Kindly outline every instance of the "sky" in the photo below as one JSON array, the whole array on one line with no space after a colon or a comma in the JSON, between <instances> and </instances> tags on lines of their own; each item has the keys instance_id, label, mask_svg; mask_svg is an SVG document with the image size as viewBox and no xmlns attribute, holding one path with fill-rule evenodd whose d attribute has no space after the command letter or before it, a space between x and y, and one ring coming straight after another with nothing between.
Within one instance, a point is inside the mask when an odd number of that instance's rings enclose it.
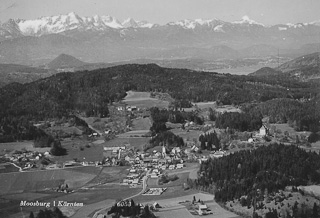
<instances>
[{"instance_id":1,"label":"sky","mask_svg":"<svg viewBox=\"0 0 320 218\"><path fill-rule=\"evenodd\" d=\"M122 21L130 17L136 20L145 20L152 23L165 24L172 21L176 21L186 19L195 19L199 18L206 19L211 19L215 18L230 22L240 20L243 16L247 16L251 19L263 24L268 25L292 23L305 23L320 20L320 0L0 0L0 22L6 22L9 18L34 19L44 16L49 16L74 12L80 16L107 15L113 16Z\"/></svg>"}]
</instances>

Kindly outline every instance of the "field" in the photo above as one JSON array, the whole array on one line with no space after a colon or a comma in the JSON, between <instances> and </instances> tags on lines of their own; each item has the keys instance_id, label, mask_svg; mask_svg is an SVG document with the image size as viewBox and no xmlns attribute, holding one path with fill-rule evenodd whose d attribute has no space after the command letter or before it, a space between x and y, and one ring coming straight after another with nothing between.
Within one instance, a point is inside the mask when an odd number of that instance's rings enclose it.
<instances>
[{"instance_id":1,"label":"field","mask_svg":"<svg viewBox=\"0 0 320 218\"><path fill-rule=\"evenodd\" d=\"M118 146L129 145L134 148L142 150L144 145L147 144L150 138L145 137L141 138L129 137L125 137L127 138L116 138L109 141L104 142L101 146L108 147L113 147Z\"/></svg>"},{"instance_id":2,"label":"field","mask_svg":"<svg viewBox=\"0 0 320 218\"><path fill-rule=\"evenodd\" d=\"M71 217L79 217L83 218L87 216L92 217L92 213L99 208L103 208L108 204L112 205L118 199L133 195L139 192L142 189L135 189L129 188L125 186L115 185L108 186L86 189L80 190L76 192L69 194L60 194L60 192L58 196L51 195L53 196L43 197L41 199L42 202L50 202L53 207L53 201L62 201L83 203L85 205L82 207L64 207L60 209L69 214L75 214ZM20 200L13 203L17 206L11 210L16 213L9 218L22 217L19 206ZM37 211L44 208L38 207L24 207L23 210L25 217L28 217L30 211ZM4 217L3 214L0 208L0 217Z\"/></svg>"},{"instance_id":3,"label":"field","mask_svg":"<svg viewBox=\"0 0 320 218\"><path fill-rule=\"evenodd\" d=\"M120 183L124 177L125 178L127 176L129 167L120 167L117 166L113 167L104 167L98 176L96 177L88 183L85 187L97 184L114 183Z\"/></svg>"},{"instance_id":4,"label":"field","mask_svg":"<svg viewBox=\"0 0 320 218\"><path fill-rule=\"evenodd\" d=\"M27 191L39 191L44 189L57 188L61 184L67 183L70 188L76 188L82 186L95 177L98 173L96 167L80 167L75 170L70 168L71 169L63 169L40 171L20 172L14 173L0 174L0 181L2 181L0 184L0 195L8 194L13 193L21 193ZM81 170L87 171L90 168L91 173L81 172Z\"/></svg>"},{"instance_id":5,"label":"field","mask_svg":"<svg viewBox=\"0 0 320 218\"><path fill-rule=\"evenodd\" d=\"M34 148L33 145L33 141L25 141L21 142L16 142L4 143L0 143L0 155L3 155L7 153L11 152L15 150L20 150L25 149L29 151L36 151L43 152L48 151L51 149L49 148Z\"/></svg>"},{"instance_id":6,"label":"field","mask_svg":"<svg viewBox=\"0 0 320 218\"><path fill-rule=\"evenodd\" d=\"M189 131L181 129L171 129L170 131L174 133L174 134L179 136L183 138L186 141L193 141L193 139L196 139L198 142L199 135L204 132L203 131L197 130L191 130Z\"/></svg>"},{"instance_id":7,"label":"field","mask_svg":"<svg viewBox=\"0 0 320 218\"><path fill-rule=\"evenodd\" d=\"M150 97L150 93L148 92L139 92L129 91L128 90L127 95L123 101L129 106L137 106L137 108L148 108L155 107L164 108L168 108L169 104L169 102L160 100L159 99Z\"/></svg>"},{"instance_id":8,"label":"field","mask_svg":"<svg viewBox=\"0 0 320 218\"><path fill-rule=\"evenodd\" d=\"M60 162L77 159L79 161L93 161L102 160L103 158L103 148L101 145L97 145L93 144L89 146L85 146L89 144L89 142L88 141L77 138L73 139L66 139L62 141L61 142L62 146L67 149L67 155L63 156L57 156L53 157L53 161L57 161Z\"/></svg>"},{"instance_id":9,"label":"field","mask_svg":"<svg viewBox=\"0 0 320 218\"><path fill-rule=\"evenodd\" d=\"M151 126L151 122L149 117L145 118L140 117L135 119L132 122L132 131L143 130L149 130Z\"/></svg>"},{"instance_id":10,"label":"field","mask_svg":"<svg viewBox=\"0 0 320 218\"><path fill-rule=\"evenodd\" d=\"M193 215L185 208L177 207L181 205L180 202L192 201L192 200L194 196L197 200L199 199L205 202L208 207L208 208L214 213L210 215L206 215L205 217L214 218L232 218L239 217L239 216L231 212L227 211L221 207L213 200L214 196L209 194L199 193L194 193L196 194L192 194L185 196L181 197L177 197L163 200L158 200L157 203L164 208L160 209L160 212L155 213L159 218L180 217L184 217L189 218L198 217L200 216ZM152 203L154 202L150 202L148 203Z\"/></svg>"},{"instance_id":11,"label":"field","mask_svg":"<svg viewBox=\"0 0 320 218\"><path fill-rule=\"evenodd\" d=\"M17 172L19 171L19 168L16 167L12 164L0 164L0 174L2 173Z\"/></svg>"}]
</instances>

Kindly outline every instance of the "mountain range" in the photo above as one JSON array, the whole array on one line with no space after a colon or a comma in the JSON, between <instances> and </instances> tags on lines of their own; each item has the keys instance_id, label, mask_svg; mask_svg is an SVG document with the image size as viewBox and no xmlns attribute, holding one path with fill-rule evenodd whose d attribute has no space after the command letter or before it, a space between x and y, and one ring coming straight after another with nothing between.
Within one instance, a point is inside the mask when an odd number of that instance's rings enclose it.
<instances>
[{"instance_id":1,"label":"mountain range","mask_svg":"<svg viewBox=\"0 0 320 218\"><path fill-rule=\"evenodd\" d=\"M240 21L228 22L217 19L204 20L200 19L175 21L163 25L153 24L146 21L137 21L131 18L122 22L111 16L103 16L81 17L74 13L39 18L33 20L11 19L0 25L0 63L9 63L33 65L45 64L62 53L69 54L85 62L111 62L145 58L156 59L199 58L208 60L227 59L238 59L236 58L276 55L279 49L281 55L292 56L296 57L303 54L317 52L319 47L320 21L295 24L282 24L267 26L254 21L245 16Z\"/></svg>"}]
</instances>

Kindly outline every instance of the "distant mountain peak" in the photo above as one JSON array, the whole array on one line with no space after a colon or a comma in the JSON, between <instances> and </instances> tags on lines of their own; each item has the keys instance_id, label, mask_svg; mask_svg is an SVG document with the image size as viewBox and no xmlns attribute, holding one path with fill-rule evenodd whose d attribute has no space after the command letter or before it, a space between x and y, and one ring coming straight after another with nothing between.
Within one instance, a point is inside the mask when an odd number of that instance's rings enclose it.
<instances>
[{"instance_id":1,"label":"distant mountain peak","mask_svg":"<svg viewBox=\"0 0 320 218\"><path fill-rule=\"evenodd\" d=\"M128 18L121 23L121 24L123 28L128 28L132 27L133 28L151 28L155 25L153 24L152 24L146 21L137 21L132 18Z\"/></svg>"},{"instance_id":2,"label":"distant mountain peak","mask_svg":"<svg viewBox=\"0 0 320 218\"><path fill-rule=\"evenodd\" d=\"M236 24L244 24L257 25L264 26L264 24L259 23L251 19L250 19L248 15L244 15L241 19L240 21L235 21L231 23Z\"/></svg>"},{"instance_id":3,"label":"distant mountain peak","mask_svg":"<svg viewBox=\"0 0 320 218\"><path fill-rule=\"evenodd\" d=\"M70 55L62 53L63 54L61 54L49 63L47 64L48 68L53 69L61 69L68 68L79 67L85 65L86 63Z\"/></svg>"}]
</instances>

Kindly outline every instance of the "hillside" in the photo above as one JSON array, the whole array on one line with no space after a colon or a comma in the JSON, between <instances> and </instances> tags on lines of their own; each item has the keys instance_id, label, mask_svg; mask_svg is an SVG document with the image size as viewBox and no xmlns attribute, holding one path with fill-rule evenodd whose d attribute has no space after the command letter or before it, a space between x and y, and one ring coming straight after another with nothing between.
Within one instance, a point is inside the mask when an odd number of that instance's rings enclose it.
<instances>
[{"instance_id":1,"label":"hillside","mask_svg":"<svg viewBox=\"0 0 320 218\"><path fill-rule=\"evenodd\" d=\"M74 73L62 73L24 85L25 92L22 93L14 98L8 98L8 94L4 90L0 90L1 107L3 112L11 109L17 113L31 114L51 117L65 114L68 111L78 110L82 111L103 109L105 105L122 99L128 90L145 91L152 91L156 90L168 93L176 99L184 99L195 102L204 101L213 101L218 100L225 104L236 104L253 101L267 100L277 97L285 97L288 95L296 95L295 87L299 88L308 87L308 84L284 81L274 81L245 76L241 76L203 72L199 72L183 69L178 69L162 68L153 64L143 65L129 64L86 72L86 71ZM294 88L289 90L278 85ZM265 83L271 84L267 87Z\"/></svg>"},{"instance_id":2,"label":"hillside","mask_svg":"<svg viewBox=\"0 0 320 218\"><path fill-rule=\"evenodd\" d=\"M41 78L47 77L55 73L55 71L26 66L22 65L12 64L0 64L0 87L13 82L24 83L32 82Z\"/></svg>"},{"instance_id":3,"label":"hillside","mask_svg":"<svg viewBox=\"0 0 320 218\"><path fill-rule=\"evenodd\" d=\"M185 69L162 68L154 64L141 65L135 64L129 64L91 71L69 72L59 73L47 78L42 79L26 84L12 83L0 89L0 135L6 141L34 136L25 133L30 128L28 123L50 119L57 119L70 116L75 113L87 116L94 116L105 117L109 115L108 106L123 99L129 90L148 92L153 91L167 93L178 102L188 103L193 102L216 101L220 104L232 104L237 105L246 103L266 101L275 98L283 98L290 97L299 99L303 97L316 96L317 90L311 84L298 82L287 78L282 80L256 77L193 71Z\"/></svg>"},{"instance_id":4,"label":"hillside","mask_svg":"<svg viewBox=\"0 0 320 218\"><path fill-rule=\"evenodd\" d=\"M84 65L86 65L86 63L81 61L78 59L70 55L65 54L61 54L53 60L47 64L48 68L53 69L60 69L69 68L80 67Z\"/></svg>"},{"instance_id":5,"label":"hillside","mask_svg":"<svg viewBox=\"0 0 320 218\"><path fill-rule=\"evenodd\" d=\"M319 52L306 55L301 56L285 63L281 65L277 68L272 68L266 67L262 68L257 71L250 74L249 75L253 76L264 77L289 78L296 79L300 81L311 81L315 82L320 81L320 67L319 62L320 64L320 57L319 59L320 53Z\"/></svg>"},{"instance_id":6,"label":"hillside","mask_svg":"<svg viewBox=\"0 0 320 218\"><path fill-rule=\"evenodd\" d=\"M249 74L251 76L266 77L270 77L277 76L281 74L282 74L282 72L278 70L268 67L264 67L254 72Z\"/></svg>"},{"instance_id":7,"label":"hillside","mask_svg":"<svg viewBox=\"0 0 320 218\"><path fill-rule=\"evenodd\" d=\"M320 61L319 56L320 58L320 53L318 52L315 53L304 55L293 60L285 63L279 66L279 70L283 71L284 72L288 72L296 70L300 70L308 67L315 68L319 67L319 63Z\"/></svg>"},{"instance_id":8,"label":"hillside","mask_svg":"<svg viewBox=\"0 0 320 218\"><path fill-rule=\"evenodd\" d=\"M235 205L235 202L241 202L241 206L246 209L257 208L257 212L261 209L268 209L266 203L271 201L279 190L283 190L288 186L296 187L302 185L319 184L320 180L320 176L319 171L320 167L319 154L308 152L295 146L287 146L279 144L275 144L268 146L263 146L251 151L242 151L217 159L211 159L201 164L199 173L200 177L195 182L189 181L192 186L210 192L215 193L215 199L220 202L227 203ZM281 208L285 205L281 204L276 207L279 213ZM293 208L294 201L292 203L289 208ZM283 199L278 201L280 203Z\"/></svg>"}]
</instances>

